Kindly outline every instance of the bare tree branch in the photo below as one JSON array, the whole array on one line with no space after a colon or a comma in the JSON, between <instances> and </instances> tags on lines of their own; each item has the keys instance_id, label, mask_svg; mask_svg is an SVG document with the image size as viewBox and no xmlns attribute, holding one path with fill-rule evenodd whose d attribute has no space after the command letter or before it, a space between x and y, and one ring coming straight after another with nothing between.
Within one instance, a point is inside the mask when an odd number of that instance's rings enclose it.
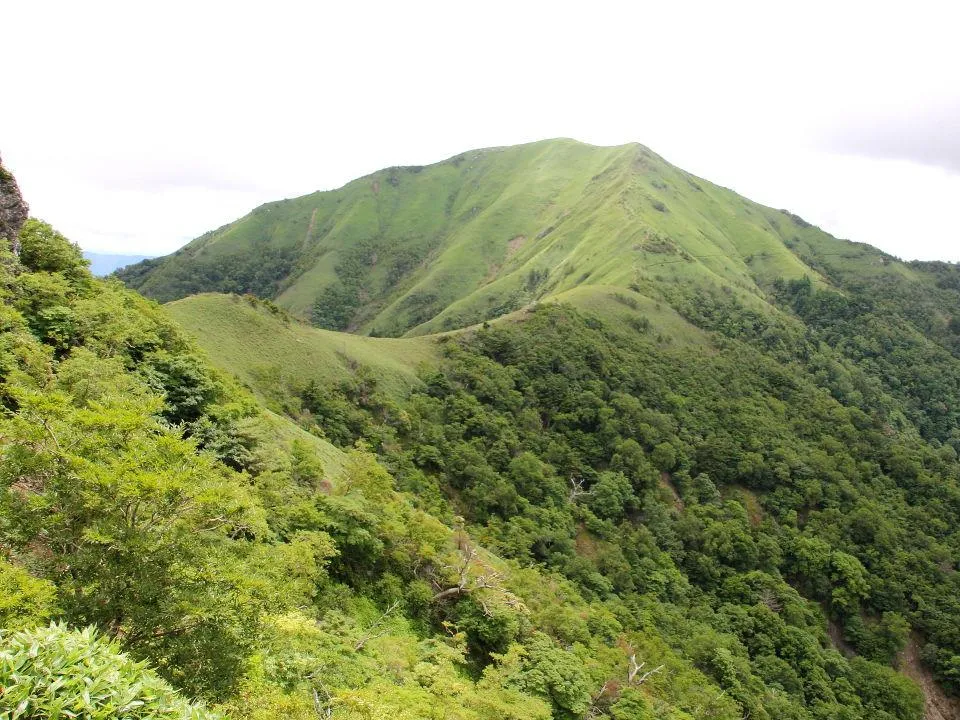
<instances>
[{"instance_id":1,"label":"bare tree branch","mask_svg":"<svg viewBox=\"0 0 960 720\"><path fill-rule=\"evenodd\" d=\"M457 567L445 566L446 570L455 571L456 580L451 583L449 580L443 581L441 576L435 575L433 580L436 591L430 602L437 603L486 590L493 592L504 605L522 612L526 609L521 601L503 585L503 575L481 560L476 549L466 540L458 538L458 547L461 553L461 559ZM485 600L479 599L480 604L485 614L491 617L492 613Z\"/></svg>"},{"instance_id":2,"label":"bare tree branch","mask_svg":"<svg viewBox=\"0 0 960 720\"><path fill-rule=\"evenodd\" d=\"M628 684L635 685L640 685L651 676L661 671L664 666L662 665L645 672L641 672L647 663L643 662L637 663L636 654L632 653L629 657L629 664L627 680Z\"/></svg>"},{"instance_id":3,"label":"bare tree branch","mask_svg":"<svg viewBox=\"0 0 960 720\"><path fill-rule=\"evenodd\" d=\"M318 675L326 666L324 665L319 668L308 675L308 679L317 684L327 700L322 700L317 692L316 687L312 688L312 693L314 705L314 709L318 716L322 718L331 718L333 714L333 698Z\"/></svg>"},{"instance_id":4,"label":"bare tree branch","mask_svg":"<svg viewBox=\"0 0 960 720\"><path fill-rule=\"evenodd\" d=\"M569 480L571 487L569 493L568 498L571 503L575 502L580 496L589 495L591 491L584 489L584 482L583 478L571 476Z\"/></svg>"},{"instance_id":5,"label":"bare tree branch","mask_svg":"<svg viewBox=\"0 0 960 720\"><path fill-rule=\"evenodd\" d=\"M397 600L384 612L380 616L376 622L368 628L367 632L356 644L354 650L359 651L370 641L380 637L388 631L384 628L378 632L374 632L384 624L388 616L399 607L401 601Z\"/></svg>"}]
</instances>

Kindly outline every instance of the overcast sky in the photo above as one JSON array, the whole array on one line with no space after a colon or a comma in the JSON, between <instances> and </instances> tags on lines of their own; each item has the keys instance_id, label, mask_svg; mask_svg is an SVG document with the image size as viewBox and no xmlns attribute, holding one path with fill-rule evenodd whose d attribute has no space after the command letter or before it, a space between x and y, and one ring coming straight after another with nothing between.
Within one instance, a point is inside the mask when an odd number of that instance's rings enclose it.
<instances>
[{"instance_id":1,"label":"overcast sky","mask_svg":"<svg viewBox=\"0 0 960 720\"><path fill-rule=\"evenodd\" d=\"M688 3L522 2L269 2L55 3L34 0L4 4L0 37L5 79L0 108L0 155L16 176L33 211L89 250L159 255L244 214L260 203L334 187L384 166L433 163L467 149L563 136L603 145L640 141L676 165L773 207L789 209L838 236L870 243L901 257L960 261L960 104L958 14L949 3L904 2L898 11L880 10L882 3Z\"/></svg>"}]
</instances>

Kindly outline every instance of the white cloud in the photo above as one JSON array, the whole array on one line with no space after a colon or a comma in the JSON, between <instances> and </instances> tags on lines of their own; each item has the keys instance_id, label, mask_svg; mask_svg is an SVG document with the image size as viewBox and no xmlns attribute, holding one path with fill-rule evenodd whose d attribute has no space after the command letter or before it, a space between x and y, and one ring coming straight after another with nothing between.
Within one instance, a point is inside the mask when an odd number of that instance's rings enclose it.
<instances>
[{"instance_id":1,"label":"white cloud","mask_svg":"<svg viewBox=\"0 0 960 720\"><path fill-rule=\"evenodd\" d=\"M35 211L89 249L136 253L165 252L266 202L337 185L386 165L430 163L470 148L565 136L601 144L641 141L676 164L767 204L791 209L841 236L870 243L903 257L960 258L952 214L959 183L948 161L950 132L937 137L937 110L957 102L960 91L953 78L958 58L951 34L958 18L948 4L917 3L888 12L875 3L698 3L622 4L602 2L576 7L553 2L379 3L54 3L37 0L4 9L3 53L15 59L21 100L0 112L0 148Z\"/></svg>"}]
</instances>

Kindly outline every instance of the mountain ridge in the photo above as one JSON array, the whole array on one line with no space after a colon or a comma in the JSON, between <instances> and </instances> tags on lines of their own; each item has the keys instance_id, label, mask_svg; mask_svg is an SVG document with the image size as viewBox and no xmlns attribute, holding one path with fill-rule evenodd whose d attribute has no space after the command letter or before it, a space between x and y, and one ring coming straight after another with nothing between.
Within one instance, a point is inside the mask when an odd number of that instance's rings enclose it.
<instances>
[{"instance_id":1,"label":"mountain ridge","mask_svg":"<svg viewBox=\"0 0 960 720\"><path fill-rule=\"evenodd\" d=\"M948 264L906 265L872 249L839 243L799 219L745 202L695 204L706 183L655 208L641 183L686 178L636 180L637 155L594 158L592 149L545 144L520 169L478 155L483 177L425 170L323 200L332 207L294 217L284 210L193 250L233 246L260 226L282 238L320 234L324 222L343 214L324 236L350 251L325 266L358 303L351 311L381 325L392 316L409 337L379 338L308 327L272 299L204 292L159 307L112 280L93 279L78 249L45 223L31 219L20 233L20 256L0 250L0 546L0 586L13 588L12 602L0 603L0 627L23 629L15 675L0 683L32 701L48 667L86 647L103 659L96 669L73 664L71 689L90 706L90 682L111 687L121 650L157 669L165 698L203 697L191 716L394 718L685 720L697 719L918 720L942 690L960 695L960 532L960 271ZM494 285L520 281L530 286L503 307L486 308L473 280L440 288L456 300L422 323L387 310L413 286L461 267ZM362 298L367 271L418 238L387 230L404 218L443 230L436 255L389 293ZM567 151L591 156L579 162L612 168L603 192L586 192L563 174ZM468 195L448 221L419 181ZM555 275L546 258L562 255L578 268ZM109 695L97 693L98 718L114 717ZM896 671L905 656L923 689ZM495 273L486 263L511 252ZM405 196L422 203L403 215ZM314 245L317 260L336 250ZM130 686L145 687L128 665Z\"/></svg>"},{"instance_id":2,"label":"mountain ridge","mask_svg":"<svg viewBox=\"0 0 960 720\"><path fill-rule=\"evenodd\" d=\"M649 285L645 293L657 297L661 287L682 280L717 283L762 299L775 278L795 279L806 275L823 284L821 273L797 255L805 242L832 243L831 252L866 254L868 262L893 261L880 251L833 238L788 213L757 205L733 192L679 170L641 144L600 147L563 139L463 152L434 165L387 168L354 180L338 189L266 204L244 217L204 235L172 255L129 268L120 274L129 285L162 302L198 292L249 292L273 300L296 315L331 329L381 335L424 334L473 324L522 307L529 302L585 284Z\"/></svg>"}]
</instances>

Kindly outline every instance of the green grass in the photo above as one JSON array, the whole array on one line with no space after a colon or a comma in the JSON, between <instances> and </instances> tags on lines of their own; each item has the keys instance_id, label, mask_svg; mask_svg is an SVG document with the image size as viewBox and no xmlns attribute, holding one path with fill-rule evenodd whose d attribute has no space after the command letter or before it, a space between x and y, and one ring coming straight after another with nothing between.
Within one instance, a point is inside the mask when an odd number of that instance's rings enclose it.
<instances>
[{"instance_id":1,"label":"green grass","mask_svg":"<svg viewBox=\"0 0 960 720\"><path fill-rule=\"evenodd\" d=\"M420 383L417 373L420 365L434 363L438 351L433 340L428 338L414 340L366 337L317 329L295 321L288 321L237 296L202 294L167 304L165 309L204 349L215 366L234 375L263 399L271 400L271 385L287 378L333 382L349 377L356 365L365 365L373 371L382 389L389 394L402 395Z\"/></svg>"},{"instance_id":2,"label":"green grass","mask_svg":"<svg viewBox=\"0 0 960 720\"><path fill-rule=\"evenodd\" d=\"M285 417L268 410L264 410L259 415L244 421L244 430L252 435L264 446L275 449L286 455L290 454L295 442L305 443L320 459L326 478L337 478L345 467L346 457L345 453L327 441L307 432Z\"/></svg>"},{"instance_id":3,"label":"green grass","mask_svg":"<svg viewBox=\"0 0 960 720\"><path fill-rule=\"evenodd\" d=\"M349 287L356 305L345 329L359 334L424 335L466 326L584 286L628 287L639 283L649 297L662 297L664 289L675 283L710 284L762 300L774 279L810 276L820 285L826 282L810 257L863 253L860 246L839 240L682 171L639 144L599 148L571 140L550 140L519 146L470 151L442 163L420 168L389 168L352 182L340 189L264 205L242 219L202 237L169 258L124 274L126 280L146 294L165 301L200 291L256 292L270 296L296 316L307 319L325 287ZM858 261L868 266L877 259L869 253Z\"/></svg>"},{"instance_id":4,"label":"green grass","mask_svg":"<svg viewBox=\"0 0 960 720\"><path fill-rule=\"evenodd\" d=\"M675 345L707 348L712 346L706 333L688 322L667 304L650 298L628 289L604 286L580 286L552 297L548 301L568 303L580 309L594 313L619 332L637 331L637 320L649 321L649 334L654 337L662 337L664 342Z\"/></svg>"},{"instance_id":5,"label":"green grass","mask_svg":"<svg viewBox=\"0 0 960 720\"><path fill-rule=\"evenodd\" d=\"M418 373L439 363L438 335L397 338L375 338L319 329L276 314L239 296L201 294L166 304L165 309L196 341L217 368L235 377L279 413L290 396L290 384L314 380L327 384L350 378L358 366L367 366L376 378L379 386L390 398L401 399L421 383ZM667 344L709 348L709 336L682 318L667 304L625 288L585 285L549 297L543 301L567 303L601 317L611 328L621 332L641 330ZM314 438L283 418L274 414L258 422L259 430L288 445L295 438ZM325 446L317 448L325 463L339 468L341 453L330 444L320 441ZM493 322L511 322L523 317L525 308L497 318Z\"/></svg>"},{"instance_id":6,"label":"green grass","mask_svg":"<svg viewBox=\"0 0 960 720\"><path fill-rule=\"evenodd\" d=\"M200 237L176 254L123 271L122 278L142 292L165 301L204 291L249 292L269 297L298 317L308 321L319 298L321 308L347 307L331 321L351 334L417 337L451 331L510 314L536 302L564 299L590 304L608 294L633 288L648 300L644 311L678 341L691 336L691 328L666 311L651 312L676 300L678 289L710 288L734 295L740 303L764 313L779 312L767 302L774 280L810 276L816 286L848 286L847 280L885 280L933 289L937 278L916 264L906 265L870 246L838 240L786 212L765 207L676 168L640 144L598 148L571 140L552 140L511 147L474 150L428 167L387 168L334 190L264 205L238 221ZM311 335L304 327L282 332L283 348L247 313L240 332L253 334L260 344L245 358L232 331L214 312L203 332L218 333L225 347L204 342L212 354L233 353L222 362L247 378L282 359L312 376L343 373L343 356L378 368L393 389L409 383L424 346L382 343L364 344L340 337ZM346 294L330 300L331 288Z\"/></svg>"}]
</instances>

